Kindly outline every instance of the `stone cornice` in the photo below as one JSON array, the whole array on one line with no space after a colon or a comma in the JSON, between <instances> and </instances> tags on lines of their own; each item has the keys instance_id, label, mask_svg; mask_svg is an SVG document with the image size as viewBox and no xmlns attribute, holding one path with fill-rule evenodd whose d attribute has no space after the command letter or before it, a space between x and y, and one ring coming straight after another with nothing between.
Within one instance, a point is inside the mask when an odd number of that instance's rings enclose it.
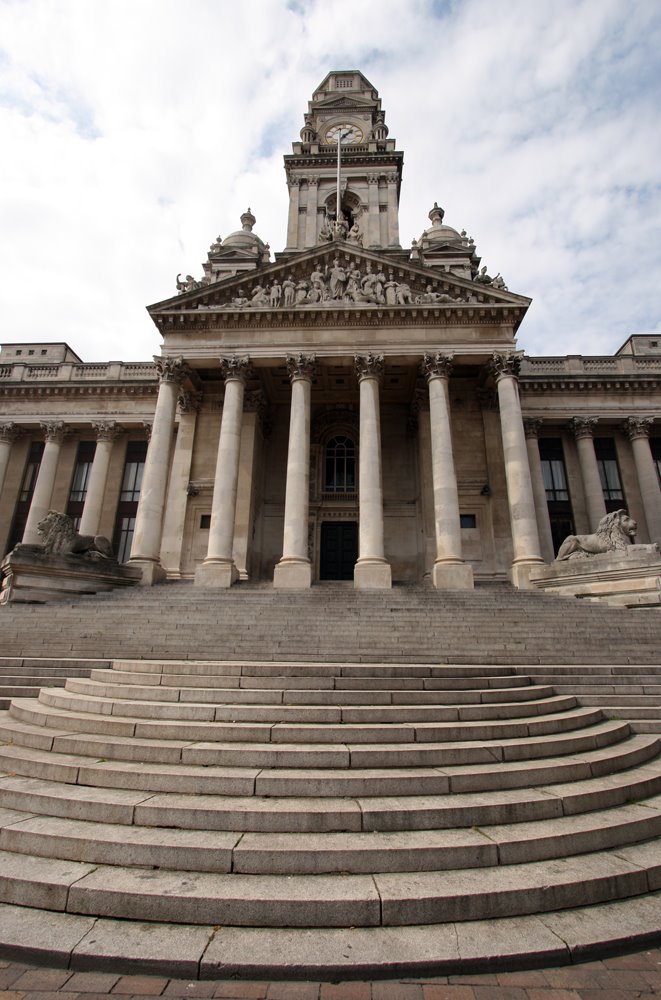
<instances>
[{"instance_id":1,"label":"stone cornice","mask_svg":"<svg viewBox=\"0 0 661 1000\"><path fill-rule=\"evenodd\" d=\"M158 389L158 382L140 385L121 383L114 383L110 385L78 385L69 383L29 385L23 384L0 384L0 399L39 399L57 397L69 399L73 398L112 397L135 397L156 396Z\"/></svg>"},{"instance_id":2,"label":"stone cornice","mask_svg":"<svg viewBox=\"0 0 661 1000\"><path fill-rule=\"evenodd\" d=\"M661 373L659 376L647 375L632 375L619 377L593 375L587 378L579 375L575 376L548 377L523 375L519 377L519 384L520 392L528 394L559 392L566 393L614 392L630 394L648 393L661 390Z\"/></svg>"}]
</instances>

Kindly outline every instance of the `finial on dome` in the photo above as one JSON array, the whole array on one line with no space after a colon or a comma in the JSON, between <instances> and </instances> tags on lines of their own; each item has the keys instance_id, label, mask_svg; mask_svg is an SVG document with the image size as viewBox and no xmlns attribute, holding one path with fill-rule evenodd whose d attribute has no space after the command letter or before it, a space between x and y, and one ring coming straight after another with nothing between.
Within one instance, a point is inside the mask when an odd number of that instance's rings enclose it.
<instances>
[{"instance_id":1,"label":"finial on dome","mask_svg":"<svg viewBox=\"0 0 661 1000\"><path fill-rule=\"evenodd\" d=\"M240 218L243 230L247 232L251 232L253 227L256 222L256 218L251 212L250 206L248 207L247 212L243 213Z\"/></svg>"},{"instance_id":2,"label":"finial on dome","mask_svg":"<svg viewBox=\"0 0 661 1000\"><path fill-rule=\"evenodd\" d=\"M445 213L443 209L438 206L437 202L435 202L433 208L429 211L428 217L431 221L433 226L439 226L442 224Z\"/></svg>"}]
</instances>

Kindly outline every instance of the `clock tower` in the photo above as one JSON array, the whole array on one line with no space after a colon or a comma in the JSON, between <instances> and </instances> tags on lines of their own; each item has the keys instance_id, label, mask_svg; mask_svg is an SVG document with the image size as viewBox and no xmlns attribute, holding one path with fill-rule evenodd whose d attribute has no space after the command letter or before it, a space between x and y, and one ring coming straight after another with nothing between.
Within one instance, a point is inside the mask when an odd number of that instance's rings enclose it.
<instances>
[{"instance_id":1,"label":"clock tower","mask_svg":"<svg viewBox=\"0 0 661 1000\"><path fill-rule=\"evenodd\" d=\"M395 141L389 138L378 92L359 71L335 71L329 73L317 89L309 103L299 141L293 143L293 153L284 156L289 192L289 209L286 254L307 249L330 240L339 232L368 249L400 251L398 210L403 161L403 153L395 149ZM337 219L338 177L341 218Z\"/></svg>"}]
</instances>

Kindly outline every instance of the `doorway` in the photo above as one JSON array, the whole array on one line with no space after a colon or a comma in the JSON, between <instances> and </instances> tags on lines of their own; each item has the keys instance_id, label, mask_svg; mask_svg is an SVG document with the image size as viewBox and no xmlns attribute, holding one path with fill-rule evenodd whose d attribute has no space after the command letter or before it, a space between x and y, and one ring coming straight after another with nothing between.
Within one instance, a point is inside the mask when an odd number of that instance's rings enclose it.
<instances>
[{"instance_id":1,"label":"doorway","mask_svg":"<svg viewBox=\"0 0 661 1000\"><path fill-rule=\"evenodd\" d=\"M357 556L358 526L356 521L339 521L335 522L322 522L321 526L320 547L320 580L352 580Z\"/></svg>"}]
</instances>

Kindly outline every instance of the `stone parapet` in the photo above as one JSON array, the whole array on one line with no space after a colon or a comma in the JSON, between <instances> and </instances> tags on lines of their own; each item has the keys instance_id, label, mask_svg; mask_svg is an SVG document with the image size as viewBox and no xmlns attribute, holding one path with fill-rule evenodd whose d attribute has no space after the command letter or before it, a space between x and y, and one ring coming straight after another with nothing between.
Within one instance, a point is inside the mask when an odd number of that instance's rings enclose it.
<instances>
[{"instance_id":1,"label":"stone parapet","mask_svg":"<svg viewBox=\"0 0 661 1000\"><path fill-rule=\"evenodd\" d=\"M602 553L587 557L554 562L549 565L533 568L530 573L531 588L566 597L575 597L621 607L661 607L661 553L657 544L646 545L632 545L623 551Z\"/></svg>"}]
</instances>

